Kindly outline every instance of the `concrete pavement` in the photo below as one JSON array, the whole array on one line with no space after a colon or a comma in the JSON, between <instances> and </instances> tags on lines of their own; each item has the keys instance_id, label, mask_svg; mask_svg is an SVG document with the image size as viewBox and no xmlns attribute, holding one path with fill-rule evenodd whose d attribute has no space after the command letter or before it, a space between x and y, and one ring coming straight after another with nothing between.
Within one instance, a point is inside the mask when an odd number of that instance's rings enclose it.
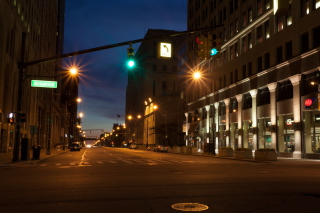
<instances>
[{"instance_id":1,"label":"concrete pavement","mask_svg":"<svg viewBox=\"0 0 320 213\"><path fill-rule=\"evenodd\" d=\"M24 164L35 164L42 160L46 159L53 156L61 154L65 152L69 152L69 150L67 147L65 150L61 149L51 148L50 151L50 155L48 155L46 154L47 150L42 148L40 151L40 159L38 160L31 160L33 155L33 151L31 149L30 152L30 160L25 160L16 162L12 162L13 157L13 153L12 152L4 153L0 153L0 165L3 166L12 166ZM20 154L19 159L21 156L21 151Z\"/></svg>"}]
</instances>

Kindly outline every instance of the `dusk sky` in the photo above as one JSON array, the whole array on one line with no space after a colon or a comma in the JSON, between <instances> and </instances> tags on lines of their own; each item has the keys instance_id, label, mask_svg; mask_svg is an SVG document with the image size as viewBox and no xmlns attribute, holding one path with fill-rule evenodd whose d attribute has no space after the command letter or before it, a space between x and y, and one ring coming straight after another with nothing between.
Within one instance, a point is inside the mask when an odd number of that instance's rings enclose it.
<instances>
[{"instance_id":1,"label":"dusk sky","mask_svg":"<svg viewBox=\"0 0 320 213\"><path fill-rule=\"evenodd\" d=\"M66 53L134 40L143 38L148 29L163 29L181 31L187 30L187 0L130 0L115 1L107 0L66 0L64 53ZM124 124L125 118L125 100L127 80L127 70L125 66L128 46L114 48L100 51L71 58L66 60L66 64L76 63L81 66L79 94L83 101L79 104L78 112L83 112L84 116L82 120L82 129L104 129L104 131L110 132L114 123ZM87 131L85 136L97 136L102 133L99 131L92 131L91 134ZM132 44L136 52L140 44ZM117 113L121 116L119 119Z\"/></svg>"}]
</instances>

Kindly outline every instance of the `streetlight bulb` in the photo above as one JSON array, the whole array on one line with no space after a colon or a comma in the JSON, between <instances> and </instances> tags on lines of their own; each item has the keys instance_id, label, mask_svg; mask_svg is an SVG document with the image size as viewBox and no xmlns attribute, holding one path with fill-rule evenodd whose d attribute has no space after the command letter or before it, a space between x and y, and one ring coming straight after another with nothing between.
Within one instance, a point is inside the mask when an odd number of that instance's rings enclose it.
<instances>
[{"instance_id":1,"label":"streetlight bulb","mask_svg":"<svg viewBox=\"0 0 320 213\"><path fill-rule=\"evenodd\" d=\"M153 106L154 110L155 110L159 107L156 105Z\"/></svg>"},{"instance_id":2,"label":"streetlight bulb","mask_svg":"<svg viewBox=\"0 0 320 213\"><path fill-rule=\"evenodd\" d=\"M132 118L131 114L130 116L129 114L128 119L131 120Z\"/></svg>"},{"instance_id":3,"label":"streetlight bulb","mask_svg":"<svg viewBox=\"0 0 320 213\"><path fill-rule=\"evenodd\" d=\"M71 70L70 68L70 72L72 75L76 75L78 72L76 68L72 68Z\"/></svg>"},{"instance_id":4,"label":"streetlight bulb","mask_svg":"<svg viewBox=\"0 0 320 213\"><path fill-rule=\"evenodd\" d=\"M81 102L83 100L81 98L77 98L77 102Z\"/></svg>"},{"instance_id":5,"label":"streetlight bulb","mask_svg":"<svg viewBox=\"0 0 320 213\"><path fill-rule=\"evenodd\" d=\"M201 77L201 73L199 72L195 72L193 75L194 79L199 79Z\"/></svg>"},{"instance_id":6,"label":"streetlight bulb","mask_svg":"<svg viewBox=\"0 0 320 213\"><path fill-rule=\"evenodd\" d=\"M79 117L82 118L83 117L83 113L79 113Z\"/></svg>"}]
</instances>

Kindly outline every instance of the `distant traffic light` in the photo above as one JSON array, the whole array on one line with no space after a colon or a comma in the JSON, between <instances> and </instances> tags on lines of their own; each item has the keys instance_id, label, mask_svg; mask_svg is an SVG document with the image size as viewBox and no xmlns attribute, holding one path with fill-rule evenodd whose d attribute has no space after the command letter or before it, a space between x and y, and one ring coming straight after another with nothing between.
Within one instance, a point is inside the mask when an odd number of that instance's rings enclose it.
<instances>
[{"instance_id":1,"label":"distant traffic light","mask_svg":"<svg viewBox=\"0 0 320 213\"><path fill-rule=\"evenodd\" d=\"M134 50L131 45L130 46L127 50L128 59L127 60L127 66L130 68L134 67L135 63L134 58Z\"/></svg>"},{"instance_id":2,"label":"distant traffic light","mask_svg":"<svg viewBox=\"0 0 320 213\"><path fill-rule=\"evenodd\" d=\"M207 40L205 36L201 35L202 36L196 37L197 51L197 56L203 59L206 59L207 57Z\"/></svg>"},{"instance_id":3,"label":"distant traffic light","mask_svg":"<svg viewBox=\"0 0 320 213\"><path fill-rule=\"evenodd\" d=\"M221 56L221 39L216 36L215 34L208 34L208 52L209 56L208 57L216 58L220 58Z\"/></svg>"},{"instance_id":4,"label":"distant traffic light","mask_svg":"<svg viewBox=\"0 0 320 213\"><path fill-rule=\"evenodd\" d=\"M14 123L14 113L8 113L7 116L7 122L10 123Z\"/></svg>"}]
</instances>

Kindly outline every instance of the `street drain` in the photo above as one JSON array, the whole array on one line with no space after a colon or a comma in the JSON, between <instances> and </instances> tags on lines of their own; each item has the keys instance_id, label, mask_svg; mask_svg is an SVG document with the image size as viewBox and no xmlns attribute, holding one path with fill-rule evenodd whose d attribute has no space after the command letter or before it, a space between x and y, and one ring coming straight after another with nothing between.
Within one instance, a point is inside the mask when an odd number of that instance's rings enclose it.
<instances>
[{"instance_id":1,"label":"street drain","mask_svg":"<svg viewBox=\"0 0 320 213\"><path fill-rule=\"evenodd\" d=\"M171 207L174 209L182 211L203 211L208 209L209 207L203 204L195 203L176 203L178 204L173 204Z\"/></svg>"}]
</instances>

